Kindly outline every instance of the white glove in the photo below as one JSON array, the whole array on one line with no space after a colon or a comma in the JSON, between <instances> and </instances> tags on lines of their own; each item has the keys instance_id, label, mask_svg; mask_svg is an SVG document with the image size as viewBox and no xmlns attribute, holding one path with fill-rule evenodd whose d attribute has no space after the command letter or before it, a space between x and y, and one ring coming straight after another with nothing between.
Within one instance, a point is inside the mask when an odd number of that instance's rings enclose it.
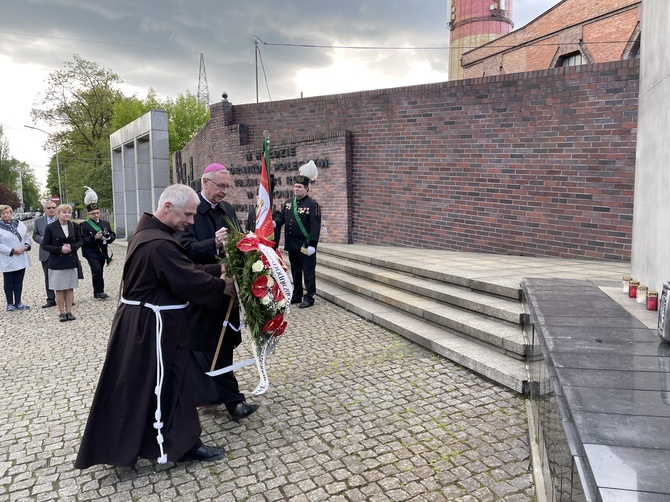
<instances>
[{"instance_id":1,"label":"white glove","mask_svg":"<svg viewBox=\"0 0 670 502\"><path fill-rule=\"evenodd\" d=\"M271 222L273 223L273 228L276 228L276 222L275 221Z\"/></svg>"},{"instance_id":2,"label":"white glove","mask_svg":"<svg viewBox=\"0 0 670 502\"><path fill-rule=\"evenodd\" d=\"M314 254L316 250L315 249L313 246L309 246L307 249L307 255L310 256Z\"/></svg>"}]
</instances>

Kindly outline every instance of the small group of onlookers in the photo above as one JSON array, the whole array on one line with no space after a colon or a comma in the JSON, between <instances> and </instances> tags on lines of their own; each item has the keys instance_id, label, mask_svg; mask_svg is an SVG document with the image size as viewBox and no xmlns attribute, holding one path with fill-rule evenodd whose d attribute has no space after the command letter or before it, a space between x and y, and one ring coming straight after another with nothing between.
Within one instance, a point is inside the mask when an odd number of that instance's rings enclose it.
<instances>
[{"instance_id":1,"label":"small group of onlookers","mask_svg":"<svg viewBox=\"0 0 670 502\"><path fill-rule=\"evenodd\" d=\"M44 214L34 221L33 240L39 244L39 259L43 269L45 280L46 301L42 308L58 306L60 322L75 320L72 310L74 302L74 288L78 287L78 282L82 275L81 265L77 251L83 247L82 251L90 266L94 292L94 298L103 300L110 298L104 291L103 267L112 261L112 255L108 245L115 240L116 235L111 229L110 222L100 219L100 211L96 204L87 204L88 218L81 224L72 221L72 207L67 204L58 205L51 200L44 205ZM13 216L12 207L0 204L0 269L3 273L4 289L7 301L6 311L30 310L30 307L22 302L23 283L26 269L30 264L31 239L24 223Z\"/></svg>"}]
</instances>

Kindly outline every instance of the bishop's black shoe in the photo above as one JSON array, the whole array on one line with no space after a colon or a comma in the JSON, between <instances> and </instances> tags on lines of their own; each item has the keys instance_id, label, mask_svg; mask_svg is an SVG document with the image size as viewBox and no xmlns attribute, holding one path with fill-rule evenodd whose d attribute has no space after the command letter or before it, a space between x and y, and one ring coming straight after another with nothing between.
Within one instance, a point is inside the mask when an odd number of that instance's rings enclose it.
<instances>
[{"instance_id":1,"label":"bishop's black shoe","mask_svg":"<svg viewBox=\"0 0 670 502\"><path fill-rule=\"evenodd\" d=\"M299 305L298 309L299 308L306 308L310 307L314 305L314 300L310 301L306 299Z\"/></svg>"},{"instance_id":2,"label":"bishop's black shoe","mask_svg":"<svg viewBox=\"0 0 670 502\"><path fill-rule=\"evenodd\" d=\"M178 461L200 461L205 462L218 460L223 457L224 449L219 447L201 444L199 447L190 450Z\"/></svg>"},{"instance_id":3,"label":"bishop's black shoe","mask_svg":"<svg viewBox=\"0 0 670 502\"><path fill-rule=\"evenodd\" d=\"M234 420L238 420L247 417L252 414L259 409L259 404L253 404L251 405L245 402L241 402L236 405L234 409L230 412Z\"/></svg>"},{"instance_id":4,"label":"bishop's black shoe","mask_svg":"<svg viewBox=\"0 0 670 502\"><path fill-rule=\"evenodd\" d=\"M302 302L302 297L292 297L290 304L298 304Z\"/></svg>"}]
</instances>

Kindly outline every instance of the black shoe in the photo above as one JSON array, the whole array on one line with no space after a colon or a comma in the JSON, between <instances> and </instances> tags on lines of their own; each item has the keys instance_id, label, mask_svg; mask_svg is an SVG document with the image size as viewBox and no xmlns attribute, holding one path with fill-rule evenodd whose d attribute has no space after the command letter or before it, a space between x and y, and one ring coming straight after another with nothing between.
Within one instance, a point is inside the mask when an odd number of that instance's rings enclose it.
<instances>
[{"instance_id":1,"label":"black shoe","mask_svg":"<svg viewBox=\"0 0 670 502\"><path fill-rule=\"evenodd\" d=\"M76 320L76 317L71 313L66 313L66 320L71 321Z\"/></svg>"},{"instance_id":2,"label":"black shoe","mask_svg":"<svg viewBox=\"0 0 670 502\"><path fill-rule=\"evenodd\" d=\"M42 304L42 308L49 308L57 305L55 301L51 301L47 300L47 301L43 306Z\"/></svg>"},{"instance_id":3,"label":"black shoe","mask_svg":"<svg viewBox=\"0 0 670 502\"><path fill-rule=\"evenodd\" d=\"M107 295L107 294L103 292L101 293L94 294L94 298L101 299L109 299L109 295Z\"/></svg>"},{"instance_id":4,"label":"black shoe","mask_svg":"<svg viewBox=\"0 0 670 502\"><path fill-rule=\"evenodd\" d=\"M59 314L59 320L60 322L64 322L68 321L67 315L65 314Z\"/></svg>"},{"instance_id":5,"label":"black shoe","mask_svg":"<svg viewBox=\"0 0 670 502\"><path fill-rule=\"evenodd\" d=\"M304 300L299 306L298 308L306 308L310 307L314 305L314 301Z\"/></svg>"},{"instance_id":6,"label":"black shoe","mask_svg":"<svg viewBox=\"0 0 670 502\"><path fill-rule=\"evenodd\" d=\"M299 298L293 297L291 300L290 304L298 304L302 302L302 297Z\"/></svg>"},{"instance_id":7,"label":"black shoe","mask_svg":"<svg viewBox=\"0 0 670 502\"><path fill-rule=\"evenodd\" d=\"M259 409L259 404L253 404L251 405L245 402L240 402L242 403L237 404L234 409L230 412L233 418L237 420L247 417L255 412Z\"/></svg>"},{"instance_id":8,"label":"black shoe","mask_svg":"<svg viewBox=\"0 0 670 502\"><path fill-rule=\"evenodd\" d=\"M197 449L193 449L186 453L179 461L202 461L204 462L217 460L223 457L224 452L223 448L218 447L214 446L209 446L202 444Z\"/></svg>"}]
</instances>

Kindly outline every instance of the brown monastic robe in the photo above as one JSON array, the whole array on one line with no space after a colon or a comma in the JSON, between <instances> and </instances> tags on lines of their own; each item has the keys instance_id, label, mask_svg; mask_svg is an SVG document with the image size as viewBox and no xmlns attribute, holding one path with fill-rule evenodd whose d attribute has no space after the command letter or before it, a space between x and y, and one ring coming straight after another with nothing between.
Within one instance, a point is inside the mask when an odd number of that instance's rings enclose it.
<instances>
[{"instance_id":1,"label":"brown monastic robe","mask_svg":"<svg viewBox=\"0 0 670 502\"><path fill-rule=\"evenodd\" d=\"M75 465L80 470L96 464L132 466L139 457L155 460L160 456L154 425L157 400L154 392L156 385L156 315L149 307L120 303L114 318L106 356ZM194 265L186 256L183 249L173 236L173 230L148 213L143 213L128 248L123 274L122 298L162 306L183 304L187 301L213 308L220 308L224 303L225 282L219 278L221 270L219 265ZM201 430L194 400L187 333L187 309L162 311L162 354L165 371L161 397L163 446L169 462L178 460L199 441Z\"/></svg>"}]
</instances>

